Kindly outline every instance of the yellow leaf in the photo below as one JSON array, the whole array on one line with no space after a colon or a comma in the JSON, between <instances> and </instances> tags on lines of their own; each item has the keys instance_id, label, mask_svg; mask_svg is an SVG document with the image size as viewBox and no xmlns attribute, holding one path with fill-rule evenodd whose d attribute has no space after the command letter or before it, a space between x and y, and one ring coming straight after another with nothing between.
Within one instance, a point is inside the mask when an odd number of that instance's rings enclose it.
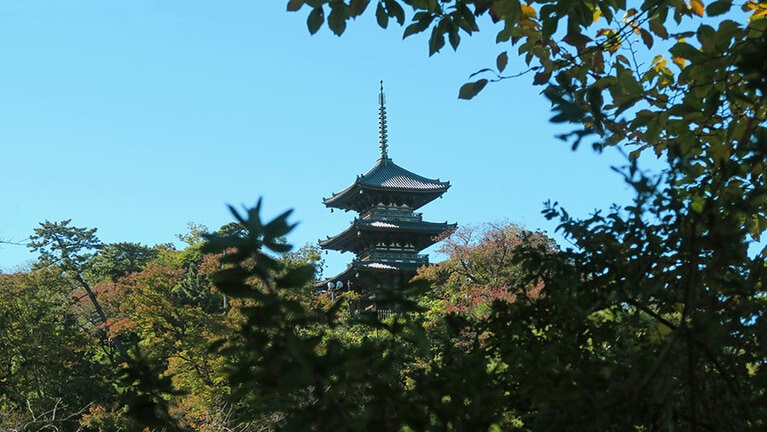
<instances>
[{"instance_id":1,"label":"yellow leaf","mask_svg":"<svg viewBox=\"0 0 767 432\"><path fill-rule=\"evenodd\" d=\"M762 3L752 0L748 2L742 7L742 9L745 13L749 10L756 12L763 11L767 11L767 4Z\"/></svg>"},{"instance_id":2,"label":"yellow leaf","mask_svg":"<svg viewBox=\"0 0 767 432\"><path fill-rule=\"evenodd\" d=\"M690 0L690 6L689 6L693 13L697 15L702 17L703 16L705 11L705 7L702 1L700 0Z\"/></svg>"},{"instance_id":3,"label":"yellow leaf","mask_svg":"<svg viewBox=\"0 0 767 432\"><path fill-rule=\"evenodd\" d=\"M599 29L596 34L597 36L601 36L612 37L614 34L615 36L615 31L611 29L607 28L602 28L604 29Z\"/></svg>"},{"instance_id":4,"label":"yellow leaf","mask_svg":"<svg viewBox=\"0 0 767 432\"><path fill-rule=\"evenodd\" d=\"M753 12L749 17L749 22L752 22L767 17L767 5L763 5L759 4L752 8Z\"/></svg>"},{"instance_id":5,"label":"yellow leaf","mask_svg":"<svg viewBox=\"0 0 767 432\"><path fill-rule=\"evenodd\" d=\"M593 17L593 22L596 23L602 16L601 10L597 8L597 9L594 10Z\"/></svg>"},{"instance_id":6,"label":"yellow leaf","mask_svg":"<svg viewBox=\"0 0 767 432\"><path fill-rule=\"evenodd\" d=\"M672 62L680 67L680 69L684 69L686 65L686 59L685 59L681 57L672 57Z\"/></svg>"},{"instance_id":7,"label":"yellow leaf","mask_svg":"<svg viewBox=\"0 0 767 432\"><path fill-rule=\"evenodd\" d=\"M666 325L662 323L658 323L657 327L656 328L661 337L665 337L669 335L671 333L672 329Z\"/></svg>"},{"instance_id":8,"label":"yellow leaf","mask_svg":"<svg viewBox=\"0 0 767 432\"><path fill-rule=\"evenodd\" d=\"M528 5L525 4L521 5L521 7L522 15L528 18L535 18L537 17L537 13L535 9Z\"/></svg>"}]
</instances>

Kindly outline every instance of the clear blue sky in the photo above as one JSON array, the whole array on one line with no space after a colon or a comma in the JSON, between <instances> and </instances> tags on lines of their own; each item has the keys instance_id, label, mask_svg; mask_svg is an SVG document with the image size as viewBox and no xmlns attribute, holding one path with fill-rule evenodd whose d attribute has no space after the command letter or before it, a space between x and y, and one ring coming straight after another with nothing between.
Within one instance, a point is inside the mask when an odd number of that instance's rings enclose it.
<instances>
[{"instance_id":1,"label":"clear blue sky","mask_svg":"<svg viewBox=\"0 0 767 432\"><path fill-rule=\"evenodd\" d=\"M75 226L96 227L103 242L131 241L149 245L174 241L190 221L215 229L231 220L226 204L251 205L263 195L267 217L293 207L300 225L290 239L296 246L335 234L347 227L354 214L326 210L321 199L341 190L373 165L378 157L377 102L379 80L384 80L389 118L390 156L401 166L424 176L451 181L452 187L443 198L421 209L426 219L471 224L506 219L553 233L556 225L539 214L546 199L562 202L572 214L586 216L596 208L608 208L612 202L625 203L632 195L610 167L623 161L614 151L598 156L586 147L575 152L553 136L563 128L549 124L549 105L528 75L491 86L471 102L457 99L458 89L476 70L493 65L499 50L491 27L464 41L456 54L448 47L430 59L425 34L402 41L402 28L378 29L371 14L352 23L343 37L336 37L326 28L311 37L305 27L306 10L288 14L285 1L111 1L25 1L0 3L0 186L0 239L24 242L40 221L70 219ZM34 258L25 247L1 245L0 268L8 273ZM351 255L329 254L326 275L341 270ZM511 59L509 72L523 70L522 59Z\"/></svg>"}]
</instances>

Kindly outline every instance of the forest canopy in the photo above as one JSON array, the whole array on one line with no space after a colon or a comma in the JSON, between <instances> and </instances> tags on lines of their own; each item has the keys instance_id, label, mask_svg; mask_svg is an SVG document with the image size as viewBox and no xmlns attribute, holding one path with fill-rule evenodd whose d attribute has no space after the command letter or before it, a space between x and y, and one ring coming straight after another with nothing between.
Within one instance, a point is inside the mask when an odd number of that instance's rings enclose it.
<instances>
[{"instance_id":1,"label":"forest canopy","mask_svg":"<svg viewBox=\"0 0 767 432\"><path fill-rule=\"evenodd\" d=\"M582 219L549 202L542 212L556 222L564 245L556 245L543 234L505 223L461 230L442 244L448 259L424 269L408 286L379 293L375 302L393 313L354 312L355 292L335 296L314 287L321 256L313 246L292 250L290 211L269 221L261 220L260 207L232 211L235 222L214 232L190 228L185 249L129 243L101 244L94 229L77 227L66 221L41 223L29 242L40 258L32 271L0 275L0 426L20 430L293 430L483 430L494 431L625 430L762 431L767 423L767 346L765 250L759 242L766 228L764 169L767 156L767 3L761 1L650 0L630 5L623 1L518 0L289 0L287 10L305 13L309 31L315 33L324 25L340 36L352 18L371 12L384 29L393 21L404 27L404 37L427 31L430 55L489 25L493 30L500 50L493 68L481 70L458 94L468 100L482 91L502 91L509 65L523 64L552 105L552 121L570 124L573 130L561 137L573 145L618 146L627 152L626 166L616 168L635 195L627 206L612 205ZM664 169L651 175L638 168L642 158L660 158Z\"/></svg>"}]
</instances>

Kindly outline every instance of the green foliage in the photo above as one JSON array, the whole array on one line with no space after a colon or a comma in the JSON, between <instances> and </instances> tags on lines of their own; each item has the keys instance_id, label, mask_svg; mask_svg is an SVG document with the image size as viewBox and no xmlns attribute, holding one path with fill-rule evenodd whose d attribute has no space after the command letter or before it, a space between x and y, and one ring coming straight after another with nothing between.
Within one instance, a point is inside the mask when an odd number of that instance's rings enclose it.
<instances>
[{"instance_id":1,"label":"green foliage","mask_svg":"<svg viewBox=\"0 0 767 432\"><path fill-rule=\"evenodd\" d=\"M70 288L68 282L53 269L47 269L36 272L0 275L0 430L41 430L46 429L75 430L80 416L94 399L109 401L112 396L109 384L102 378L109 376L109 370L92 358L94 351L98 350L98 338L83 330L71 307Z\"/></svg>"},{"instance_id":2,"label":"green foliage","mask_svg":"<svg viewBox=\"0 0 767 432\"><path fill-rule=\"evenodd\" d=\"M101 248L102 244L95 234L96 229L81 228L70 226L70 220L66 220L56 223L46 221L40 224L40 228L35 228L35 235L31 236L28 246L33 250L40 253L39 260L32 269L44 269L49 268L61 272L75 287L84 291L95 311L95 317L87 320L91 323L98 322L104 326L108 325L108 319L94 289L85 278L92 265L92 258L96 255L96 251ZM119 356L126 358L126 353L120 340L103 340L104 347L110 351L113 346ZM114 357L110 352L110 356L114 362Z\"/></svg>"},{"instance_id":3,"label":"green foliage","mask_svg":"<svg viewBox=\"0 0 767 432\"><path fill-rule=\"evenodd\" d=\"M87 279L97 282L107 279L112 281L116 281L121 277L131 273L139 271L146 267L149 262L156 260L160 252L155 248L150 248L137 243L121 242L122 243L107 244L100 247L96 255L92 257L88 270Z\"/></svg>"},{"instance_id":4,"label":"green foliage","mask_svg":"<svg viewBox=\"0 0 767 432\"><path fill-rule=\"evenodd\" d=\"M37 312L35 326L59 335L60 341L52 337L39 341L27 336L32 351L52 355L45 367L9 369L6 382L15 389L31 388L31 384L19 379L30 374L47 383L46 397L26 392L3 398L1 410L10 413L5 425L16 428L26 421L29 425L58 424L64 421L55 416L65 415L69 430L75 430L77 425L96 430L141 430L141 425L204 429L208 420L214 417L221 427L228 427L228 421L214 412L224 405L224 397L230 391L216 373L221 366L221 357L209 355L208 347L213 340L233 331L233 324L224 313L228 308L223 296L214 290L206 277L212 268L219 268L217 257L202 255L200 240L180 251L166 244L151 248L131 243L102 245L95 236L95 229L75 228L65 221L60 223L44 223L36 232L30 245L42 255L33 273L18 275L18 280L37 278L43 288L24 292L36 292L52 303L30 302L29 309ZM32 321L19 311L5 314L3 333L12 331L22 337ZM64 320L79 336L66 341L55 319ZM18 340L2 338L12 344L17 360L29 356ZM31 423L14 413L28 411L35 420ZM84 379L71 368L93 374ZM72 391L70 386L94 391ZM61 290L61 295L51 295L52 289ZM15 290L4 290L3 294L13 295ZM61 397L62 392L71 393L71 397ZM17 299L29 298L15 293ZM41 337L46 331L35 330Z\"/></svg>"},{"instance_id":5,"label":"green foliage","mask_svg":"<svg viewBox=\"0 0 767 432\"><path fill-rule=\"evenodd\" d=\"M515 251L524 245L538 245L553 254L555 247L553 241L541 233L527 231L516 225L506 222L486 223L481 226L464 226L440 243L438 251L447 256L446 260L431 266L421 268L417 277L429 282L430 288L423 298L430 310L426 312L428 325L440 325L444 320L444 315L455 313L471 319L486 319L491 310L491 306L494 301L513 301L515 297L513 288L521 285L523 278L523 269L516 261ZM540 286L529 286L531 295L540 290Z\"/></svg>"},{"instance_id":6,"label":"green foliage","mask_svg":"<svg viewBox=\"0 0 767 432\"><path fill-rule=\"evenodd\" d=\"M46 221L40 224L40 228L35 228L35 234L31 237L28 245L32 251L39 252L40 256L34 268L41 268L56 266L65 272L81 274L89 260L95 256L96 252L102 245L100 241L95 235L96 229L89 229L70 226L71 219L58 222L52 222Z\"/></svg>"},{"instance_id":7,"label":"green foliage","mask_svg":"<svg viewBox=\"0 0 767 432\"><path fill-rule=\"evenodd\" d=\"M616 207L605 215L598 213L585 220L573 219L557 206L548 207L548 217L561 219L560 228L575 247L555 255L532 248L521 255L525 269L542 269L538 275L531 274L531 281L540 280L544 287L538 298L529 300L520 296L512 303L495 303L486 328L495 336L486 339L486 348L507 366L504 377L525 403L511 405L523 412L533 430L559 430L566 424L575 429L624 430L697 430L762 430L767 418L764 401L765 372L753 366L767 359L767 347L759 342L763 324L765 267L763 257L748 258L745 227L735 222L739 217L731 202L720 201L716 221L681 204L675 171L661 178L646 177L630 165L627 180L638 192L634 204L623 209ZM739 208L748 215L752 209Z\"/></svg>"},{"instance_id":8,"label":"green foliage","mask_svg":"<svg viewBox=\"0 0 767 432\"><path fill-rule=\"evenodd\" d=\"M235 222L206 237L207 228L192 225L185 250L166 245L149 249L134 244L100 245L94 229L74 228L67 222L41 224L29 244L41 257L31 274L0 275L0 390L0 416L3 428L136 429L140 424L165 429L224 430L477 430L557 431L562 430L706 430L759 431L767 427L767 330L764 313L767 250L750 251L767 228L764 169L767 156L767 18L765 2L747 1L738 13L731 1L648 1L632 7L620 1L510 0L378 0L375 4L376 21L385 28L393 17L408 36L429 31L429 55L478 30L478 23L498 26L496 41L503 46L493 65L460 89L459 97L470 99L523 63L553 105L553 121L578 125L562 137L576 146L588 139L596 149L629 144L628 166L615 169L635 191L634 201L578 220L555 203L544 210L573 247L559 251L544 237L506 224L474 234L463 231L444 244L450 259L425 271L408 289L376 292L376 305L396 312L385 317L375 312L350 313L354 292L333 298L312 288L322 257L310 246L293 253L285 238L292 228L288 211L269 222L260 219L261 202L242 213L232 210ZM288 11L308 6L307 26L313 34L325 24L337 35L371 3L364 0L289 0ZM646 151L666 161L666 168L651 176L638 170L636 158ZM69 297L89 297L92 310ZM59 408L67 412L66 420L52 417ZM512 46L521 58L509 58Z\"/></svg>"},{"instance_id":9,"label":"green foliage","mask_svg":"<svg viewBox=\"0 0 767 432\"><path fill-rule=\"evenodd\" d=\"M215 348L228 359L227 375L232 387L234 400L243 407L240 414L244 420L265 422L275 430L395 430L409 428L416 430L441 430L486 425L491 420L475 415L485 407L479 402L460 397L460 389L473 375L466 377L462 385L431 374L431 368L441 368L448 357L431 361L431 349L425 332L415 319L418 306L397 290L377 293L376 301L380 307L400 311L389 318L380 318L376 312L361 312L356 320L342 311L346 295L332 303L314 302L306 289L314 280L315 269L311 263L297 264L289 253L278 260L263 249L285 254L291 247L280 239L293 227L287 222L288 212L267 223L260 221L260 202L244 216L233 210L233 214L246 230L244 235L211 235L206 244L206 252L222 253L223 269L214 274L213 279L218 288L241 303L239 310L243 319L238 333L220 341ZM469 362L484 365L485 359L459 359L465 366ZM452 405L444 405L447 399L457 401ZM456 394L453 399L446 393L448 389ZM309 262L314 254L309 248ZM435 410L435 400L442 408Z\"/></svg>"},{"instance_id":10,"label":"green foliage","mask_svg":"<svg viewBox=\"0 0 767 432\"><path fill-rule=\"evenodd\" d=\"M559 253L530 245L515 253L519 280L506 294L514 301L495 301L486 319L447 316L447 335L486 335L466 348L466 358L480 356L497 368L493 379L505 413L491 413L527 430L760 430L766 427L763 326L766 251L749 252L749 247L763 236L767 215L764 170L767 159L767 8L763 1L747 1L737 9L732 1L647 1L636 5L612 0L580 1L552 0L467 0L429 1L399 0L409 18L403 36L430 31L429 56L440 50L448 37L454 48L461 42L453 33L471 34L479 23L496 27L496 41L502 48L493 68L479 71L480 78L461 87L458 97L470 100L491 83L515 76L508 70L534 71L533 84L544 86L543 94L552 102L553 122L571 123L575 129L559 137L577 146L589 141L596 150L615 145L628 146L630 165L617 170L635 190L635 202L580 220L553 204L545 210L548 217L561 220L559 229L575 247ZM653 176L642 175L634 161L645 151L667 162L665 169ZM322 9L329 1L311 1L313 10ZM538 296L530 296L530 286L543 286ZM439 285L451 286L449 279L432 278ZM521 58L508 59L512 46Z\"/></svg>"}]
</instances>

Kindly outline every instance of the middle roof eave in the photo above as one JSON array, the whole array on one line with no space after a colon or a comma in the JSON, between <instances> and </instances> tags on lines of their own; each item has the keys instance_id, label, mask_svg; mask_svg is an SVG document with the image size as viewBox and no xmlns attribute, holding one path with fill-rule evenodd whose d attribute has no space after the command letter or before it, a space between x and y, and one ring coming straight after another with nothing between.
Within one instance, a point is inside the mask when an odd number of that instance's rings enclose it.
<instances>
[{"instance_id":1,"label":"middle roof eave","mask_svg":"<svg viewBox=\"0 0 767 432\"><path fill-rule=\"evenodd\" d=\"M439 223L433 222L409 222L387 221L374 221L355 219L347 229L336 235L320 241L319 245L326 249L351 250L344 247L351 241L356 241L359 232L363 231L368 232L387 232L398 235L405 233L411 234L415 236L421 236L434 237L449 231L453 231L457 228L457 224L449 224L446 222Z\"/></svg>"}]
</instances>

